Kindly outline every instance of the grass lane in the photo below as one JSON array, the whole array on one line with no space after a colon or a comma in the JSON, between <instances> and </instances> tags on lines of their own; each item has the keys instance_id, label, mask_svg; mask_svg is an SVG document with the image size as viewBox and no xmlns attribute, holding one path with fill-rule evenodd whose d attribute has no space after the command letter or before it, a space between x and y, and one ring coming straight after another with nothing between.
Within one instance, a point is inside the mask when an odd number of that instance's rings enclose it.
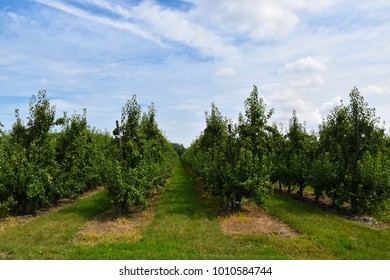
<instances>
[{"instance_id":1,"label":"grass lane","mask_svg":"<svg viewBox=\"0 0 390 280\"><path fill-rule=\"evenodd\" d=\"M151 225L145 230L143 238L139 242L118 244L101 244L93 247L79 246L70 258L101 259L278 259L301 258L335 258L330 252L310 240L300 240L300 237L287 240L280 238L273 238L265 236L258 236L234 238L223 234L216 218L204 206L196 190L196 182L189 172L179 163L174 171L173 178L159 204L156 216Z\"/></svg>"},{"instance_id":2,"label":"grass lane","mask_svg":"<svg viewBox=\"0 0 390 280\"><path fill-rule=\"evenodd\" d=\"M100 191L72 204L37 217L26 223L19 225L13 227L0 234L0 257L10 259L64 259L66 254L73 246L72 240L74 236L84 225L87 220L104 211L110 208L111 204L105 191Z\"/></svg>"},{"instance_id":3,"label":"grass lane","mask_svg":"<svg viewBox=\"0 0 390 280\"><path fill-rule=\"evenodd\" d=\"M229 236L223 233L216 217L208 211L196 190L196 182L192 175L179 162L174 170L172 179L159 202L156 214L152 222L142 230L142 238L137 241L123 241L93 245L85 245L73 241L88 220L109 209L111 204L106 192L102 191L60 209L35 218L26 223L12 227L0 233L0 258L11 259L209 259L379 259L390 259L390 230L379 230L366 227L311 206L277 195L266 202L265 206L268 212L284 221L301 233L298 237L287 238L258 235L239 237Z\"/></svg>"},{"instance_id":4,"label":"grass lane","mask_svg":"<svg viewBox=\"0 0 390 280\"><path fill-rule=\"evenodd\" d=\"M293 200L281 195L275 194L275 197L267 201L265 206L267 211L285 221L301 232L303 237L308 240L313 240L319 245L328 248L337 256L342 259L390 259L390 228L384 229L378 229L363 225L356 222L350 221L343 217L332 213L328 210L323 210L317 207Z\"/></svg>"}]
</instances>

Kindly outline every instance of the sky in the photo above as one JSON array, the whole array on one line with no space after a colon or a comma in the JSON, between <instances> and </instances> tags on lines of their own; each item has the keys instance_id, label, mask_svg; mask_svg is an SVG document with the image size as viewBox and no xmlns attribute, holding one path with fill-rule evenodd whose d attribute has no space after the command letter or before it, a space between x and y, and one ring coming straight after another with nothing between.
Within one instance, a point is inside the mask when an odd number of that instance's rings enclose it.
<instances>
[{"instance_id":1,"label":"sky","mask_svg":"<svg viewBox=\"0 0 390 280\"><path fill-rule=\"evenodd\" d=\"M305 122L307 130L318 130L318 126L328 113L343 100L348 104L348 95L355 85L388 129L390 120L390 6L389 0L295 0L176 0L161 1L153 0L0 0L0 121L4 126L3 130L10 130L15 120L15 109L18 108L25 123L28 115L28 103L32 95L45 89L60 118L64 110L70 115L75 112L81 114L86 107L88 123L101 131L112 131L126 101L135 94L144 111L153 102L156 108L159 127L170 141L189 146L205 127L205 112L209 110L214 102L224 116L236 123L240 111L244 112L244 102L255 84L268 107L276 110L270 122L287 125L295 109L300 122Z\"/></svg>"}]
</instances>

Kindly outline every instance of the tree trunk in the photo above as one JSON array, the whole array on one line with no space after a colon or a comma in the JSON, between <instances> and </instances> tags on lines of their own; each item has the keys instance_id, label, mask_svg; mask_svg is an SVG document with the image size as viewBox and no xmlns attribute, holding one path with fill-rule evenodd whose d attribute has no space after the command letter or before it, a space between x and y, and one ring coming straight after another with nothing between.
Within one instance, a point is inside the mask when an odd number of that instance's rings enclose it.
<instances>
[{"instance_id":1,"label":"tree trunk","mask_svg":"<svg viewBox=\"0 0 390 280\"><path fill-rule=\"evenodd\" d=\"M335 192L332 199L332 205L331 203L332 208L335 208L336 204L335 202L337 197L337 192Z\"/></svg>"},{"instance_id":2,"label":"tree trunk","mask_svg":"<svg viewBox=\"0 0 390 280\"><path fill-rule=\"evenodd\" d=\"M300 198L303 198L304 186L304 184L302 183L300 183L299 194Z\"/></svg>"},{"instance_id":3,"label":"tree trunk","mask_svg":"<svg viewBox=\"0 0 390 280\"><path fill-rule=\"evenodd\" d=\"M237 194L232 200L231 203L231 207L233 211L239 211L243 208L241 206L242 196L241 194Z\"/></svg>"},{"instance_id":4,"label":"tree trunk","mask_svg":"<svg viewBox=\"0 0 390 280\"><path fill-rule=\"evenodd\" d=\"M123 201L122 202L120 208L120 213L121 215L125 215L128 214L128 207L127 203L128 197L128 193L126 193L126 194Z\"/></svg>"}]
</instances>

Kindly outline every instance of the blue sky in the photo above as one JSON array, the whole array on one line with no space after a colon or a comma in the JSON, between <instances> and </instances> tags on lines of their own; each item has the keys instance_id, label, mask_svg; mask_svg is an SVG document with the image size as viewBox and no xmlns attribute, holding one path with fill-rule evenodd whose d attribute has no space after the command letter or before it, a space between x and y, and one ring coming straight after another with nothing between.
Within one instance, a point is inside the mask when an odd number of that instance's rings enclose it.
<instances>
[{"instance_id":1,"label":"blue sky","mask_svg":"<svg viewBox=\"0 0 390 280\"><path fill-rule=\"evenodd\" d=\"M204 114L213 101L225 116L236 121L253 86L257 85L269 108L276 109L272 121L287 125L295 108L301 121L305 121L308 130L316 130L323 117L342 100L347 100L352 87L357 86L371 107L375 107L382 121L390 122L390 2L386 0L361 1L345 0L312 1L308 0L218 0L155 1L147 0L31 0L11 1L1 0L0 5L0 122L9 130L14 120L14 109L19 108L24 118L28 116L28 100L40 90L45 89L59 116L65 111L81 113L85 107L90 125L99 129L111 131L120 117L121 106L134 94L145 108L153 101L156 107L159 126L171 141L189 145L205 127Z\"/></svg>"}]
</instances>

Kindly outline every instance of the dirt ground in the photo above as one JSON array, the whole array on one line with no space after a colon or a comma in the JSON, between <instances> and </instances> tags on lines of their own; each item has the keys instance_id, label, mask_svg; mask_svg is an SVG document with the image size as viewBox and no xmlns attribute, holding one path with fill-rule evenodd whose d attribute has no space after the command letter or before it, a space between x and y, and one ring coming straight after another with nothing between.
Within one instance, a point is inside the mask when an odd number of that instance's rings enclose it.
<instances>
[{"instance_id":1,"label":"dirt ground","mask_svg":"<svg viewBox=\"0 0 390 280\"><path fill-rule=\"evenodd\" d=\"M83 245L94 245L102 243L131 242L141 239L142 235L142 230L153 221L156 211L156 206L152 206L143 211L135 211L123 216L118 215L118 211L110 210L98 215L93 219L88 221L84 227L75 237L74 242Z\"/></svg>"},{"instance_id":2,"label":"dirt ground","mask_svg":"<svg viewBox=\"0 0 390 280\"><path fill-rule=\"evenodd\" d=\"M265 235L276 236L283 238L290 238L298 236L300 234L287 224L281 221L277 218L271 215L261 208L251 203L244 203L240 212L233 212L228 209L224 209L217 205L221 204L214 199L207 193L205 185L201 182L200 178L197 178L197 191L209 210L211 212L216 216L219 222L220 226L224 233L233 236Z\"/></svg>"},{"instance_id":3,"label":"dirt ground","mask_svg":"<svg viewBox=\"0 0 390 280\"><path fill-rule=\"evenodd\" d=\"M119 214L119 210L114 208L100 214L91 220L88 221L84 227L75 237L73 241L76 243L83 245L94 245L102 243L132 242L140 240L143 235L143 231L153 220L157 210L157 204L165 188L160 187L157 193L148 200L148 207L142 211L138 209L130 209L129 213L125 215Z\"/></svg>"},{"instance_id":4,"label":"dirt ground","mask_svg":"<svg viewBox=\"0 0 390 280\"><path fill-rule=\"evenodd\" d=\"M253 205L244 205L242 211L240 212L218 217L218 220L222 229L225 233L233 236L256 235L266 235L277 236L283 238L288 238L295 237L300 234L294 230L288 225L284 223L275 217L272 216L266 212L262 209Z\"/></svg>"}]
</instances>

